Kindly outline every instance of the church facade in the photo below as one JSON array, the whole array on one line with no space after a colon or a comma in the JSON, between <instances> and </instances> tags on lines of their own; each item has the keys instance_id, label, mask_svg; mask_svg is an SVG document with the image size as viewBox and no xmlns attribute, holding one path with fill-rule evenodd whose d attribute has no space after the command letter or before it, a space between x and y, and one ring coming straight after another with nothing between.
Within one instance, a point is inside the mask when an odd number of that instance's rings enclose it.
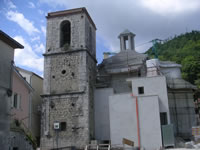
<instances>
[{"instance_id":1,"label":"church facade","mask_svg":"<svg viewBox=\"0 0 200 150\"><path fill-rule=\"evenodd\" d=\"M180 69L181 66L172 62L163 62L156 59L148 60L148 56L135 51L134 34L127 29L118 36L120 43L120 52L112 56L105 59L97 66L96 55L96 27L90 16L85 8L78 8L69 10L49 13L47 17L47 38L46 51L44 55L44 82L42 111L41 138L41 150L56 149L83 148L95 139L99 143L109 143L113 147L121 147L123 138L134 141L136 147L143 147L148 150L152 150L165 146L174 146L174 136L185 138L191 138L191 128L196 125L195 118L194 105L191 92L195 87L181 78ZM172 141L165 140L166 131L171 137ZM186 122L182 121L182 115L190 121ZM176 92L185 93L181 95L176 94ZM174 92L177 97L173 98Z\"/></svg>"}]
</instances>

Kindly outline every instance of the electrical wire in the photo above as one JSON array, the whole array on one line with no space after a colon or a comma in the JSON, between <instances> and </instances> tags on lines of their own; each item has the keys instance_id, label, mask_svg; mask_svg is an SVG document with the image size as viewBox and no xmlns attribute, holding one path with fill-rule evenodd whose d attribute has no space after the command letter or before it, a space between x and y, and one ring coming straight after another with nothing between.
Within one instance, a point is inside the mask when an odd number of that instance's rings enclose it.
<instances>
[{"instance_id":1,"label":"electrical wire","mask_svg":"<svg viewBox=\"0 0 200 150\"><path fill-rule=\"evenodd\" d=\"M149 43L151 43L151 41L143 43L142 43L136 46L137 47L139 47Z\"/></svg>"}]
</instances>

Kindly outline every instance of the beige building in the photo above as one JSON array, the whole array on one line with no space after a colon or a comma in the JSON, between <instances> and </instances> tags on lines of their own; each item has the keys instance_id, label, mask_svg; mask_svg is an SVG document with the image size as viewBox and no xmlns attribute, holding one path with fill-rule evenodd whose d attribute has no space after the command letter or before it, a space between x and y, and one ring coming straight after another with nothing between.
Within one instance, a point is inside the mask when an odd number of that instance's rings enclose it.
<instances>
[{"instance_id":1,"label":"beige building","mask_svg":"<svg viewBox=\"0 0 200 150\"><path fill-rule=\"evenodd\" d=\"M13 94L12 92L12 97L10 105L11 110L10 111L11 115L10 134L10 149L17 149L32 150L34 146L35 148L36 146L36 142L34 138L30 138L31 133L31 129L29 127L29 123L31 118L29 113L30 107L30 103L32 98L32 94L34 91L30 84L25 80L15 67L13 67L13 71L12 82L13 86L12 87Z\"/></svg>"},{"instance_id":2,"label":"beige building","mask_svg":"<svg viewBox=\"0 0 200 150\"><path fill-rule=\"evenodd\" d=\"M14 66L13 71L13 90L12 88L13 92L11 102L11 113L12 115L11 119L13 120L17 120L21 122L25 128L29 128L30 117L29 110L31 100L31 96L34 90L33 89L31 86L22 76L16 69Z\"/></svg>"},{"instance_id":3,"label":"beige building","mask_svg":"<svg viewBox=\"0 0 200 150\"><path fill-rule=\"evenodd\" d=\"M43 78L36 74L30 71L28 71L24 69L17 67L17 69L19 72L24 78L32 87L34 90L34 92L33 92L30 104L30 108L29 112L30 116L29 123L29 128L30 128L33 135L33 137L34 135L39 143L40 135L40 113L41 99L40 95L42 94L43 82Z\"/></svg>"}]
</instances>

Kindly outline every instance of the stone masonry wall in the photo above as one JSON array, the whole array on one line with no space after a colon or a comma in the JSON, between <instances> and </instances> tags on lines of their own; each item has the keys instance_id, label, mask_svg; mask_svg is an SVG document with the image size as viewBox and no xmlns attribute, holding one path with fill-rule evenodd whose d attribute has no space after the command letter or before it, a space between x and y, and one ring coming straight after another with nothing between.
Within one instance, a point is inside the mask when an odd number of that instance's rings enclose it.
<instances>
[{"instance_id":1,"label":"stone masonry wall","mask_svg":"<svg viewBox=\"0 0 200 150\"><path fill-rule=\"evenodd\" d=\"M86 73L86 65L85 55L82 51L82 53L78 52L80 53L75 53L58 55L54 55L46 59L51 59L49 62L49 63L46 68L50 72L47 77L48 78L46 83L50 84L50 86L47 85L46 88L49 88L45 90L47 91L45 92L53 94L60 93L64 93L76 91L83 91L85 85L81 86L81 83L85 83Z\"/></svg>"},{"instance_id":2,"label":"stone masonry wall","mask_svg":"<svg viewBox=\"0 0 200 150\"><path fill-rule=\"evenodd\" d=\"M89 127L90 135L90 139L93 139L94 137L94 130L95 132L94 126L95 128L94 121L94 93L96 78L96 64L92 58L88 56L87 57L87 66L90 66L87 68L87 72L88 76L87 75L88 83L89 87L88 88L89 98L88 96L89 102Z\"/></svg>"},{"instance_id":3,"label":"stone masonry wall","mask_svg":"<svg viewBox=\"0 0 200 150\"><path fill-rule=\"evenodd\" d=\"M71 41L70 45L71 49L79 49L84 48L86 47L85 40L85 20L84 18L86 17L84 13L82 14L75 14L64 16L59 17L51 18L47 20L47 38L46 53L50 53L57 52L61 51L63 49L60 49L60 25L63 21L67 20L70 21L71 25Z\"/></svg>"},{"instance_id":4,"label":"stone masonry wall","mask_svg":"<svg viewBox=\"0 0 200 150\"><path fill-rule=\"evenodd\" d=\"M74 95L52 96L45 99L47 103L49 102L50 107L47 106L45 109L49 109L49 114L45 117L47 118L42 120L48 122L46 127L45 128L49 129L49 134L46 138L43 134L42 143L43 143L42 148L44 149L60 147L71 147L69 146L84 147L86 142L87 144L89 140L88 111L89 111L87 105L88 107L87 95L74 94ZM53 126L54 122L66 122L66 130L62 131L57 131L53 129ZM55 105L52 108L51 105Z\"/></svg>"},{"instance_id":5,"label":"stone masonry wall","mask_svg":"<svg viewBox=\"0 0 200 150\"><path fill-rule=\"evenodd\" d=\"M56 141L58 141L59 147L63 147L74 146L82 148L87 144L88 144L90 139L94 137L94 126L93 99L95 80L96 69L96 64L95 62L86 51L79 53L72 53L70 56L66 54L66 57L57 56L53 56L49 62L55 62L53 60L60 60L55 63L49 65L51 69L51 76L49 73L49 79L50 85L49 89L51 94L43 100L42 123L43 129L43 133L41 143L43 143L42 147L55 147ZM57 132L53 128L54 122L66 122L66 130ZM71 64L73 56L79 56L80 59L75 60L74 65L70 65L70 68L68 65L69 61ZM69 58L68 64L62 66L57 64L63 63L64 58ZM68 70L65 76L63 75L58 75L62 73L63 66ZM73 81L71 74L73 69L75 76ZM47 137L44 133L48 133ZM73 88L73 83L76 88ZM55 78L51 77L55 75Z\"/></svg>"}]
</instances>

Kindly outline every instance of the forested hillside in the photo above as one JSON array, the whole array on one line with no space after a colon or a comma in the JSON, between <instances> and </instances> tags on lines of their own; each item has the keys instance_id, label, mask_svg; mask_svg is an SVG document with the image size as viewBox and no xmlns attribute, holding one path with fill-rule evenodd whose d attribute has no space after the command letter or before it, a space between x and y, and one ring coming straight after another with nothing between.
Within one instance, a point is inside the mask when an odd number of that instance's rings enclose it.
<instances>
[{"instance_id":1,"label":"forested hillside","mask_svg":"<svg viewBox=\"0 0 200 150\"><path fill-rule=\"evenodd\" d=\"M168 60L173 61L182 65L182 77L188 81L192 83L197 85L200 90L200 31L192 31L192 32L179 35L172 38L156 44L156 51L160 60ZM148 54L151 59L152 57L153 59L154 55L151 47L146 53Z\"/></svg>"}]
</instances>

